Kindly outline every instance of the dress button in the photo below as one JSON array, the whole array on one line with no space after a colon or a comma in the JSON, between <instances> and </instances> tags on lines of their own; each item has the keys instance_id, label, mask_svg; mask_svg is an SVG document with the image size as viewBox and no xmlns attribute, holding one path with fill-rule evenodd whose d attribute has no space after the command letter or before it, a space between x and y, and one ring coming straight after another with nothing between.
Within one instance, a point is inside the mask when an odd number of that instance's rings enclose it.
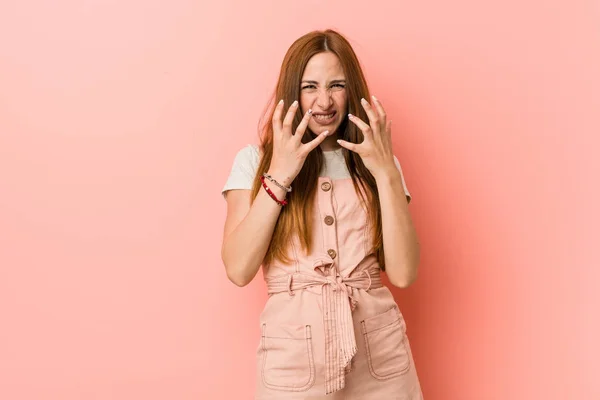
<instances>
[{"instance_id":1,"label":"dress button","mask_svg":"<svg viewBox=\"0 0 600 400\"><path fill-rule=\"evenodd\" d=\"M333 217L328 215L324 219L325 224L328 225L332 225L334 223L334 219Z\"/></svg>"},{"instance_id":2,"label":"dress button","mask_svg":"<svg viewBox=\"0 0 600 400\"><path fill-rule=\"evenodd\" d=\"M333 259L335 259L336 255L336 251L334 249L330 249L327 251L329 256Z\"/></svg>"},{"instance_id":3,"label":"dress button","mask_svg":"<svg viewBox=\"0 0 600 400\"><path fill-rule=\"evenodd\" d=\"M324 191L329 191L331 188L331 184L328 182L323 182L321 185L321 189Z\"/></svg>"}]
</instances>

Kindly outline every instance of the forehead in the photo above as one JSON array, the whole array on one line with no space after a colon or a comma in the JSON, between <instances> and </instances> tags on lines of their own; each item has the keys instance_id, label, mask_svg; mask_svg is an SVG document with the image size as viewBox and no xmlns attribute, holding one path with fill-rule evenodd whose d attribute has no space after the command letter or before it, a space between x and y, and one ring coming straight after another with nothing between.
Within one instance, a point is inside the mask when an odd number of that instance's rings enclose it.
<instances>
[{"instance_id":1,"label":"forehead","mask_svg":"<svg viewBox=\"0 0 600 400\"><path fill-rule=\"evenodd\" d=\"M331 52L323 52L315 55L309 60L304 71L302 79L305 80L316 80L339 79L344 78L343 68L337 56Z\"/></svg>"}]
</instances>

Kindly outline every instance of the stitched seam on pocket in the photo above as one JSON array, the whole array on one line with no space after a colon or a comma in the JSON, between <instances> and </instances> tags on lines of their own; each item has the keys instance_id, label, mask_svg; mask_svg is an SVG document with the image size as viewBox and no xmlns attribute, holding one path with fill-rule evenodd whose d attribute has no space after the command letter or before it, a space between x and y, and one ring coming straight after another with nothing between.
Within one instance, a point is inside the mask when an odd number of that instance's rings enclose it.
<instances>
[{"instance_id":1,"label":"stitched seam on pocket","mask_svg":"<svg viewBox=\"0 0 600 400\"><path fill-rule=\"evenodd\" d=\"M265 387L274 390L294 392L306 391L313 386L315 378L315 370L312 346L312 337L310 324L305 326L305 339L284 338L287 340L306 340L309 370L309 377L307 382L305 385L298 387L277 385L267 382L265 374L265 368L268 351L265 344L265 324L263 324L262 335L261 339L263 348L263 361L261 371L262 380Z\"/></svg>"},{"instance_id":2,"label":"stitched seam on pocket","mask_svg":"<svg viewBox=\"0 0 600 400\"><path fill-rule=\"evenodd\" d=\"M378 331L378 329L368 332L367 333L365 321L361 321L363 331L363 335L367 357L367 363L369 367L369 371L374 378L380 380L385 380L401 376L407 373L410 369L411 365L410 358L409 358L407 366L403 369L399 371L392 372L386 375L380 375L374 370L372 357L368 337L369 333ZM408 356L408 350L406 347L406 336L403 334L402 342L401 345L404 349ZM392 325L389 324L385 326Z\"/></svg>"},{"instance_id":3,"label":"stitched seam on pocket","mask_svg":"<svg viewBox=\"0 0 600 400\"><path fill-rule=\"evenodd\" d=\"M373 333L388 327L394 324L398 323L399 320L400 322L400 318L397 319L385 325L371 330L367 332L364 332L368 334ZM400 327L402 327L401 321L400 323ZM366 326L365 329L366 331Z\"/></svg>"}]
</instances>

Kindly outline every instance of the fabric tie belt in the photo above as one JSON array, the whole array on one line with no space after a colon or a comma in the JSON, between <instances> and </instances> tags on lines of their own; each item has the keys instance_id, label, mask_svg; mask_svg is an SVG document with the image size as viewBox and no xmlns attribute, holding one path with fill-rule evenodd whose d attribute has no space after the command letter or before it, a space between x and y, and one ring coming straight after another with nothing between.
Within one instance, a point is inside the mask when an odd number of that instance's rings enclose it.
<instances>
[{"instance_id":1,"label":"fabric tie belt","mask_svg":"<svg viewBox=\"0 0 600 400\"><path fill-rule=\"evenodd\" d=\"M368 269L356 270L348 277L338 275L335 268L328 268L329 274L318 275L320 274L299 273L287 274L266 279L268 294L288 292L290 295L294 295L294 291L317 286L322 286L323 310L323 317L325 332L325 339L326 395L339 390L345 387L345 371L357 350L352 316L352 312L357 305L357 301L352 295L355 289L367 290L382 287L379 267L375 265Z\"/></svg>"}]
</instances>

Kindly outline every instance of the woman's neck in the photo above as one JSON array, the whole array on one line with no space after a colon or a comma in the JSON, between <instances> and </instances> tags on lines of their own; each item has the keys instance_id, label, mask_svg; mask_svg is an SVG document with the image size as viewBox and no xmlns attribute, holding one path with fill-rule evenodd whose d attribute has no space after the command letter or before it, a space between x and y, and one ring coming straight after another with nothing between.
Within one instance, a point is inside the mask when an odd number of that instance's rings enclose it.
<instances>
[{"instance_id":1,"label":"woman's neck","mask_svg":"<svg viewBox=\"0 0 600 400\"><path fill-rule=\"evenodd\" d=\"M326 152L330 152L341 149L342 148L337 142L337 134L333 134L333 135L327 137L320 145L322 151Z\"/></svg>"}]
</instances>

